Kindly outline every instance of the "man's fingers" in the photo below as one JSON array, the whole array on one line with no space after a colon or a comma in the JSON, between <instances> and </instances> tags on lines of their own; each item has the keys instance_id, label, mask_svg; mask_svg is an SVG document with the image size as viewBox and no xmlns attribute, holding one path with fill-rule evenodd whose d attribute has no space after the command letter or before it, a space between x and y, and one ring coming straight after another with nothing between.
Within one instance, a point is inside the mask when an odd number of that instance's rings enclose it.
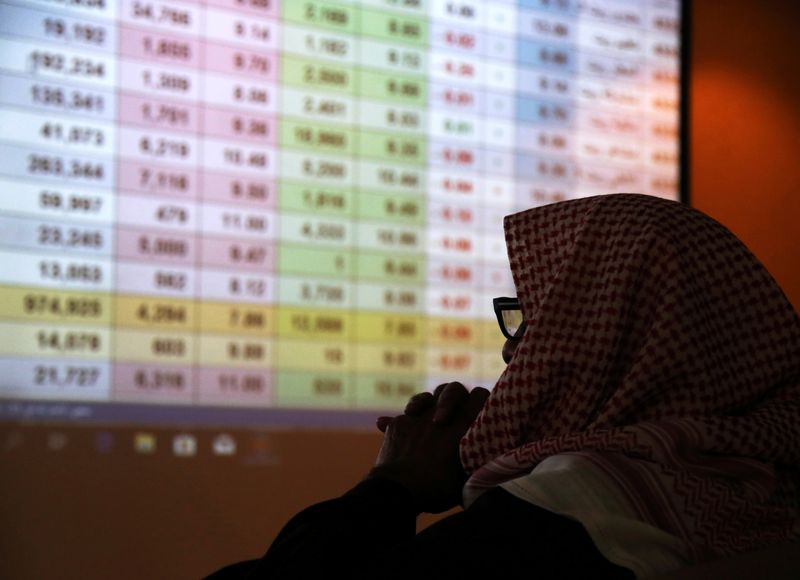
<instances>
[{"instance_id":1,"label":"man's fingers","mask_svg":"<svg viewBox=\"0 0 800 580\"><path fill-rule=\"evenodd\" d=\"M428 392L423 392L414 395L410 398L405 408L404 413L410 415L417 415L422 414L430 408L434 404L435 400L434 395Z\"/></svg>"},{"instance_id":2,"label":"man's fingers","mask_svg":"<svg viewBox=\"0 0 800 580\"><path fill-rule=\"evenodd\" d=\"M445 385L441 391L437 399L436 409L433 419L434 423L439 423L448 421L458 407L468 399L469 394L465 386L458 382L452 382Z\"/></svg>"},{"instance_id":3,"label":"man's fingers","mask_svg":"<svg viewBox=\"0 0 800 580\"><path fill-rule=\"evenodd\" d=\"M435 389L433 393L433 396L437 401L440 396L442 392L450 383L445 383L438 385Z\"/></svg>"},{"instance_id":4,"label":"man's fingers","mask_svg":"<svg viewBox=\"0 0 800 580\"><path fill-rule=\"evenodd\" d=\"M404 415L413 416L422 416L435 406L433 417L433 423L446 423L454 417L468 415L473 418L476 416L489 394L488 390L481 388L477 388L470 392L461 382L451 382L438 385L433 393L425 392L415 394L409 399L404 410ZM388 421L382 423L382 416L377 423L379 429L384 432ZM461 408L466 404L470 404L469 408Z\"/></svg>"},{"instance_id":5,"label":"man's fingers","mask_svg":"<svg viewBox=\"0 0 800 580\"><path fill-rule=\"evenodd\" d=\"M378 430L385 433L389 425L392 421L394 417L385 416L381 416L377 418L376 423Z\"/></svg>"},{"instance_id":6,"label":"man's fingers","mask_svg":"<svg viewBox=\"0 0 800 580\"><path fill-rule=\"evenodd\" d=\"M490 395L490 391L482 387L475 387L469 394L468 400L466 402L463 416L468 423L468 425L472 423L478 415L483 407L486 401Z\"/></svg>"}]
</instances>

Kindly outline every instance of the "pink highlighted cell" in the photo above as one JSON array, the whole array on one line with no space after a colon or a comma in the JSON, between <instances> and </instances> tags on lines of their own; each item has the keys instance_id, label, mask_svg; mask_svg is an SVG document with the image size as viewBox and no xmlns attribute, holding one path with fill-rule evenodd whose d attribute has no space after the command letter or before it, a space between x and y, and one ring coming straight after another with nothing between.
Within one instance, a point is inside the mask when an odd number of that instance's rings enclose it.
<instances>
[{"instance_id":1,"label":"pink highlighted cell","mask_svg":"<svg viewBox=\"0 0 800 580\"><path fill-rule=\"evenodd\" d=\"M243 76L249 79L257 79L262 81L275 82L278 78L278 65L279 61L278 54L274 52L249 50L241 48L236 48L218 44L208 43L206 48L205 63L206 70L232 75Z\"/></svg>"},{"instance_id":2,"label":"pink highlighted cell","mask_svg":"<svg viewBox=\"0 0 800 580\"><path fill-rule=\"evenodd\" d=\"M226 44L246 45L251 48L262 50L280 50L280 32L281 26L278 20L266 18L261 15L255 17L228 10L206 7L205 12L206 22L214 22L213 26L206 27L206 37L208 41Z\"/></svg>"},{"instance_id":3,"label":"pink highlighted cell","mask_svg":"<svg viewBox=\"0 0 800 580\"><path fill-rule=\"evenodd\" d=\"M279 0L261 0L257 2L243 2L240 0L207 0L206 4L210 7L216 7L234 12L271 18L275 18L279 15L281 3Z\"/></svg>"},{"instance_id":4,"label":"pink highlighted cell","mask_svg":"<svg viewBox=\"0 0 800 580\"><path fill-rule=\"evenodd\" d=\"M269 274L260 275L255 273L245 273L233 270L217 270L208 268L200 271L200 300L210 300L257 304L274 304L276 296L276 283L273 275Z\"/></svg>"},{"instance_id":5,"label":"pink highlighted cell","mask_svg":"<svg viewBox=\"0 0 800 580\"><path fill-rule=\"evenodd\" d=\"M161 264L145 262L137 262L119 261L116 268L116 281L115 290L121 294L142 294L150 296L169 296L183 298L188 298L196 296L196 273L194 268L172 264Z\"/></svg>"},{"instance_id":6,"label":"pink highlighted cell","mask_svg":"<svg viewBox=\"0 0 800 580\"><path fill-rule=\"evenodd\" d=\"M125 93L118 95L118 122L122 125L138 125L171 132L182 132L197 133L199 129L199 108L194 105L182 102L135 96Z\"/></svg>"},{"instance_id":7,"label":"pink highlighted cell","mask_svg":"<svg viewBox=\"0 0 800 580\"><path fill-rule=\"evenodd\" d=\"M162 0L154 3L140 1L117 3L121 5L117 13L118 22L126 25L143 27L154 30L159 30L169 34L174 32L189 35L196 35L200 33L202 22L201 14L204 9L200 2L166 2Z\"/></svg>"},{"instance_id":8,"label":"pink highlighted cell","mask_svg":"<svg viewBox=\"0 0 800 580\"><path fill-rule=\"evenodd\" d=\"M205 79L203 99L207 106L214 106L228 108L240 111L246 110L263 114L278 115L279 84L239 76L235 77L208 72L204 75Z\"/></svg>"},{"instance_id":9,"label":"pink highlighted cell","mask_svg":"<svg viewBox=\"0 0 800 580\"><path fill-rule=\"evenodd\" d=\"M197 186L198 178L197 171L186 168L177 168L173 166L156 164L125 160L118 163L117 180L117 188L124 191L137 192L167 197L187 199L193 199L197 197L198 190Z\"/></svg>"},{"instance_id":10,"label":"pink highlighted cell","mask_svg":"<svg viewBox=\"0 0 800 580\"><path fill-rule=\"evenodd\" d=\"M113 370L113 400L118 401L134 401L160 403L166 402L189 403L193 400L195 373L191 367L164 365L145 365L133 363L115 363Z\"/></svg>"},{"instance_id":11,"label":"pink highlighted cell","mask_svg":"<svg viewBox=\"0 0 800 580\"><path fill-rule=\"evenodd\" d=\"M277 143L277 118L272 115L248 114L239 111L215 108L207 108L203 115L203 124L206 135L243 141L273 145Z\"/></svg>"},{"instance_id":12,"label":"pink highlighted cell","mask_svg":"<svg viewBox=\"0 0 800 580\"><path fill-rule=\"evenodd\" d=\"M263 272L275 272L275 244L267 242L258 242L219 238L204 238L201 243L202 266L209 266Z\"/></svg>"},{"instance_id":13,"label":"pink highlighted cell","mask_svg":"<svg viewBox=\"0 0 800 580\"><path fill-rule=\"evenodd\" d=\"M199 368L198 379L197 401L204 404L211 404L225 406L250 406L267 407L273 404L273 377L271 372L221 368Z\"/></svg>"},{"instance_id":14,"label":"pink highlighted cell","mask_svg":"<svg viewBox=\"0 0 800 580\"><path fill-rule=\"evenodd\" d=\"M201 218L202 228L204 235L223 237L249 238L251 240L264 241L270 239L275 239L277 232L277 219L273 211L258 211L208 203L203 206Z\"/></svg>"},{"instance_id":15,"label":"pink highlighted cell","mask_svg":"<svg viewBox=\"0 0 800 580\"><path fill-rule=\"evenodd\" d=\"M132 260L139 260L151 262L160 262L187 265L193 265L196 258L196 243L194 235L169 232L149 232L125 228L117 228L117 257Z\"/></svg>"},{"instance_id":16,"label":"pink highlighted cell","mask_svg":"<svg viewBox=\"0 0 800 580\"><path fill-rule=\"evenodd\" d=\"M163 34L150 32L129 26L122 25L119 32L119 51L122 56L138 59L194 68L200 66L201 62L198 40L177 33Z\"/></svg>"},{"instance_id":17,"label":"pink highlighted cell","mask_svg":"<svg viewBox=\"0 0 800 580\"><path fill-rule=\"evenodd\" d=\"M267 180L238 176L234 174L205 172L203 176L202 189L202 200L207 201L219 202L225 204L232 203L241 204L261 209L270 209L276 207L277 193L277 184L275 180Z\"/></svg>"},{"instance_id":18,"label":"pink highlighted cell","mask_svg":"<svg viewBox=\"0 0 800 580\"><path fill-rule=\"evenodd\" d=\"M200 138L190 134L181 134L158 131L158 132L145 128L126 126L120 126L117 131L117 145L121 157L127 160L134 160L147 163L161 163L181 167L194 166L199 163Z\"/></svg>"},{"instance_id":19,"label":"pink highlighted cell","mask_svg":"<svg viewBox=\"0 0 800 580\"><path fill-rule=\"evenodd\" d=\"M151 61L139 61L129 60L118 67L119 71L117 85L122 92L142 93L149 95L160 95L170 99L177 99L185 101L194 101L200 97L200 80L202 75L200 70L187 67L180 68Z\"/></svg>"},{"instance_id":20,"label":"pink highlighted cell","mask_svg":"<svg viewBox=\"0 0 800 580\"><path fill-rule=\"evenodd\" d=\"M170 199L132 194L120 193L117 200L117 226L126 226L134 230L148 229L164 231L171 233L179 232L188 233L194 232L200 223L197 204L191 201Z\"/></svg>"}]
</instances>

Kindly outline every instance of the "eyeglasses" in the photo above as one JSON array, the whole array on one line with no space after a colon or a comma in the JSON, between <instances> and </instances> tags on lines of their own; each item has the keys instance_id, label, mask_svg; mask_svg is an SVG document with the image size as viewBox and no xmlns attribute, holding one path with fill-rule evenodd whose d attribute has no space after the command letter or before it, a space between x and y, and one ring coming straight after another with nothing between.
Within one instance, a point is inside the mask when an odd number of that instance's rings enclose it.
<instances>
[{"instance_id":1,"label":"eyeglasses","mask_svg":"<svg viewBox=\"0 0 800 580\"><path fill-rule=\"evenodd\" d=\"M520 304L518 298L498 297L493 299L494 310L501 330L504 336L509 339L517 339L521 337L524 332L525 324L521 310Z\"/></svg>"}]
</instances>

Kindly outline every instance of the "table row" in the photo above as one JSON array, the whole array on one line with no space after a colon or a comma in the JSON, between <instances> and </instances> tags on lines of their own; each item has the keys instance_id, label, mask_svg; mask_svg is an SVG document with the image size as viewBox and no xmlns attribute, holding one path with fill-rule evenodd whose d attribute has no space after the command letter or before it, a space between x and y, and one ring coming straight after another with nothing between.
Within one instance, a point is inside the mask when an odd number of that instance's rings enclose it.
<instances>
[{"instance_id":1,"label":"table row","mask_svg":"<svg viewBox=\"0 0 800 580\"><path fill-rule=\"evenodd\" d=\"M675 115L649 116L634 112L571 109L572 105L557 105L553 103L528 103L543 120L541 124L517 123L512 120L489 120L474 115L432 110L428 114L428 135L399 134L385 119L378 120L374 127L319 122L288 117L230 110L205 110L202 115L180 114L188 127L163 127L167 132L142 121L131 128L121 119L118 126L110 121L86 120L48 113L0 109L0 126L15 126L15 132L2 138L9 144L46 150L57 148L73 154L104 158L117 157L119 161L169 163L183 169L200 164L208 166L208 172L219 172L237 161L226 156L227 147L258 142L262 147L240 151L262 152L266 157L264 171L269 168L288 178L300 178L290 172L291 164L278 163L277 151L303 151L433 168L458 167L466 171L494 174L506 174L516 171L516 159L521 155L561 155L588 160L601 156L611 163L647 163L652 151L668 150L673 147L677 129ZM179 114L179 108L147 101L134 108L154 116ZM564 127L548 128L554 118L564 119ZM203 119L201 130L192 131L190 123L198 123L198 117ZM623 154L626 148L638 147L643 150ZM640 142L646 137L649 143L643 148ZM651 159L657 165L662 160Z\"/></svg>"},{"instance_id":2,"label":"table row","mask_svg":"<svg viewBox=\"0 0 800 580\"><path fill-rule=\"evenodd\" d=\"M218 76L229 83L248 78L272 85L280 84L354 95L363 98L420 106L428 103L429 83L434 80L501 93L527 87L526 81L542 72L638 86L662 75L676 72L676 53L671 54L667 65L647 62L644 58L626 59L576 52L569 48L552 48L542 44L533 46L534 60L516 65L491 65L443 55L435 65L442 71L428 80L426 75L400 74L396 71L375 69L274 53L264 55L258 51L222 50L217 55L222 62L208 71L143 60L123 60L113 57L0 37L0 69L20 75L30 74L31 67L42 81L75 83L95 88L111 89L117 87L124 92L166 95L181 100L196 101L205 93L204 87Z\"/></svg>"},{"instance_id":3,"label":"table row","mask_svg":"<svg viewBox=\"0 0 800 580\"><path fill-rule=\"evenodd\" d=\"M105 10L79 13L50 13L31 7L6 7L6 26L0 26L0 32L17 34L43 41L77 44L96 50L115 50L126 32L145 29L155 34L165 34L172 38L193 40L199 36L216 43L257 46L268 49L302 47L304 42L285 42L297 34L327 34L349 40L354 35L362 36L367 44L373 38L407 47L446 49L483 56L502 56L496 41L523 39L565 42L603 51L631 49L630 41L610 42L607 36L597 38L596 31L636 38L639 33L673 35L679 28L677 1L653 7L638 3L621 3L610 8L595 2L553 4L541 6L498 2L466 2L457 10L446 0L407 2L368 0L357 5L314 0L305 2L264 2L260 4L237 2L216 2L203 5L161 2L157 4L135 2L103 3ZM184 51L177 56L191 57Z\"/></svg>"},{"instance_id":4,"label":"table row","mask_svg":"<svg viewBox=\"0 0 800 580\"><path fill-rule=\"evenodd\" d=\"M441 375L406 372L341 372L331 371L216 368L116 363L88 363L84 361L57 361L33 358L20 359L0 357L0 398L5 399L122 402L147 402L155 404L171 404L291 408L295 407L343 409L362 408L402 409L411 395L452 380L459 380L469 385L493 386L502 369L502 365L487 366L473 376L464 368L443 368Z\"/></svg>"},{"instance_id":5,"label":"table row","mask_svg":"<svg viewBox=\"0 0 800 580\"><path fill-rule=\"evenodd\" d=\"M184 300L150 299L144 297L70 293L0 287L0 322L6 329L7 348L42 349L61 354L78 351L89 356L111 356L112 340L119 344L118 334L135 330L141 341L153 341L161 337L178 339L189 346L182 346L179 355L192 358L189 349L195 346L194 337L225 335L263 338L296 338L312 340L395 342L406 344L446 344L478 347L487 345L494 348L501 339L489 298L472 316L444 315L382 311L327 309L290 306L241 304ZM156 346L146 351L158 352Z\"/></svg>"},{"instance_id":6,"label":"table row","mask_svg":"<svg viewBox=\"0 0 800 580\"><path fill-rule=\"evenodd\" d=\"M234 178L221 183L213 174L203 176L203 195L155 195L112 190L37 183L35 179L21 180L0 178L0 189L14 193L0 197L0 213L31 219L55 220L67 227L79 224L117 225L143 229L169 230L174 233L195 231L216 232L223 236L238 237L241 231L251 228L261 235L271 233L255 226L261 213L244 209L264 210L281 219L305 218L311 223L319 223L327 216L333 218L335 223L352 224L357 221L401 224L419 226L465 226L492 233L502 231L502 218L519 206L517 193L523 196L526 192L509 181L497 180L491 183L486 196L479 197L472 191L453 192L450 196L423 196L415 194L378 194L343 188L305 185L286 181L245 180ZM454 189L465 180L463 175L451 185ZM301 239L308 240L310 233L301 228ZM278 223L279 231L292 230Z\"/></svg>"},{"instance_id":7,"label":"table row","mask_svg":"<svg viewBox=\"0 0 800 580\"><path fill-rule=\"evenodd\" d=\"M488 363L494 369L500 360L501 340L481 336L480 343L492 343L481 347L444 343L440 337L430 344L424 344L426 337L403 338L393 341L373 337L385 334L383 328L364 328L364 336L348 341L303 339L283 337L275 339L237 336L122 329L72 328L0 322L3 333L14 333L0 338L0 356L21 358L32 357L54 360L70 359L97 362L156 364L169 364L188 367L192 366L261 369L331 370L351 372L393 372L425 374L429 372L458 371L474 375ZM296 315L291 322L298 323L301 319Z\"/></svg>"},{"instance_id":8,"label":"table row","mask_svg":"<svg viewBox=\"0 0 800 580\"><path fill-rule=\"evenodd\" d=\"M491 213L495 218L489 229L480 228L477 214L480 208L466 206L456 207L432 204L429 225L402 225L291 213L264 212L204 204L198 208L186 203L159 203L155 200L121 196L116 200L118 219L108 223L71 223L58 219L44 219L32 216L3 214L0 203L0 247L15 248L32 252L53 252L90 257L114 257L131 261L151 261L192 266L224 266L239 269L252 266L263 273L275 271L279 254L297 247L326 248L348 253L365 251L370 254L384 252L425 255L446 260L504 263L502 213L511 213L508 209ZM375 276L371 269L366 269L367 276Z\"/></svg>"},{"instance_id":9,"label":"table row","mask_svg":"<svg viewBox=\"0 0 800 580\"><path fill-rule=\"evenodd\" d=\"M425 133L448 139L453 133L440 116L428 119L428 111L449 111L452 117L483 120L475 126L491 138L493 133L482 128L504 120L513 121L515 126L527 123L565 126L568 120L585 127L592 126L586 114L609 111L627 115L677 115L678 69L653 69L644 81L633 83L561 75L545 71L532 71L505 89L461 86L451 83L426 82L424 92L411 102L368 98L315 83L302 87L260 82L256 79L228 77L209 74L202 84L202 95L197 87L188 95L166 88L170 83L190 88L186 79L142 64L132 74L138 74L140 89L120 91L40 76L33 78L21 71L0 71L0 102L14 107L50 111L61 111L84 119L119 120L128 125L143 125L167 130L197 132L201 125L217 137L264 139L261 135L224 122L232 110L242 115L256 114L269 119L277 116L357 126L374 131L390 129L405 133ZM384 89L392 93L421 91L413 85L387 81ZM550 119L539 110L543 107L549 112L559 111L561 118ZM325 70L307 69L316 76L333 74ZM509 136L499 135L494 141L509 144ZM506 78L512 74L506 70L501 77Z\"/></svg>"},{"instance_id":10,"label":"table row","mask_svg":"<svg viewBox=\"0 0 800 580\"><path fill-rule=\"evenodd\" d=\"M41 11L27 11L23 8L1 7L6 25L0 25L0 34L8 39L4 42L33 61L37 71L100 85L116 80L121 63L149 62L187 71L204 70L212 72L255 77L270 82L293 82L282 72L298 66L298 62L331 64L356 69L382 71L483 86L495 77L493 66L511 65L511 81L515 78L514 69L530 68L624 79L643 80L647 68L674 67L677 60L678 44L674 31L629 27L590 27L562 21L537 38L516 37L512 34L495 34L489 43L484 31L458 29L447 25L434 25L434 43L405 41L407 32L427 37L427 22L398 22L396 17L387 15L363 32L349 34L274 23L252 24L249 31L262 34L254 43L246 40L247 23L225 15L201 37L158 31L125 25L109 26L96 22L54 18ZM0 68L18 69L14 58L0 59ZM221 39L215 33L227 28L232 33ZM626 73L620 74L618 63L625 63ZM352 82L353 87L366 84L362 79ZM375 31L389 31L391 35L374 35ZM70 30L77 42L70 42L67 35ZM487 43L489 50L479 51Z\"/></svg>"},{"instance_id":11,"label":"table row","mask_svg":"<svg viewBox=\"0 0 800 580\"><path fill-rule=\"evenodd\" d=\"M490 246L497 250L494 254L486 253L486 258L470 259L474 249L470 247L468 238L456 237L462 245L446 256L434 251L427 257L423 251L411 252L407 246L392 253L389 249L379 252L350 248L335 250L291 245L269 246L239 242L225 246L228 260L211 261L210 256L191 264L170 263L163 260L148 260L146 254L135 260L80 256L62 252L22 252L11 247L0 248L0 258L6 266L0 274L0 284L48 289L82 290L180 298L230 300L236 302L268 303L298 298L294 290L302 281L341 288L339 293L353 296L354 302L343 297L342 301L350 306L366 306L356 299L357 293L371 304L378 304L369 295L383 294L384 290L417 291L431 285L446 283L459 293L502 290L511 287L504 244L499 240ZM356 290L360 286L374 290ZM423 303L418 300L413 306L418 307ZM478 248L480 254L487 248Z\"/></svg>"},{"instance_id":12,"label":"table row","mask_svg":"<svg viewBox=\"0 0 800 580\"><path fill-rule=\"evenodd\" d=\"M355 188L369 193L426 195L443 200L485 197L485 191L494 181L505 182L513 180L524 187L541 183L557 184L574 192L582 192L585 186L599 182L612 187L615 183L634 184L648 189L651 180L675 176L678 154L676 145L670 144L635 147L628 143L617 145L599 143L587 149L591 154L585 157L568 153L544 155L516 153L496 158L509 161L508 172L496 174L433 166L429 167L387 163L344 156L318 154L312 155L296 151L222 144L215 150L224 165L208 165L208 177L218 184L216 195L228 196L229 185L245 180L274 183L277 178L309 187ZM43 149L0 142L0 156L4 161L2 174L15 180L34 180L40 184L125 190L144 194L189 197L197 196L198 184L206 175L202 164L186 165L139 161L64 152L51 148ZM603 153L614 149L613 161L604 160Z\"/></svg>"}]
</instances>

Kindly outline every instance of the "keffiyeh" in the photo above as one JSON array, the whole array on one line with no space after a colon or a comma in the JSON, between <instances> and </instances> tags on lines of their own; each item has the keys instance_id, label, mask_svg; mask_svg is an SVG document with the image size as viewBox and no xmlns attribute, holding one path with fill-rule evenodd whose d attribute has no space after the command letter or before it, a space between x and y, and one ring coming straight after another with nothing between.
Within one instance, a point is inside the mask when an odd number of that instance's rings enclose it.
<instances>
[{"instance_id":1,"label":"keffiyeh","mask_svg":"<svg viewBox=\"0 0 800 580\"><path fill-rule=\"evenodd\" d=\"M513 358L492 392L481 414L461 442L461 462L471 475L463 493L468 504L486 489L527 474L545 458L567 452L580 454L604 471L634 507L640 519L684 540L696 562L798 538L798 466L800 462L800 319L769 273L733 234L706 215L678 203L641 195L619 194L558 203L508 216L504 224L510 263L527 328Z\"/></svg>"}]
</instances>

